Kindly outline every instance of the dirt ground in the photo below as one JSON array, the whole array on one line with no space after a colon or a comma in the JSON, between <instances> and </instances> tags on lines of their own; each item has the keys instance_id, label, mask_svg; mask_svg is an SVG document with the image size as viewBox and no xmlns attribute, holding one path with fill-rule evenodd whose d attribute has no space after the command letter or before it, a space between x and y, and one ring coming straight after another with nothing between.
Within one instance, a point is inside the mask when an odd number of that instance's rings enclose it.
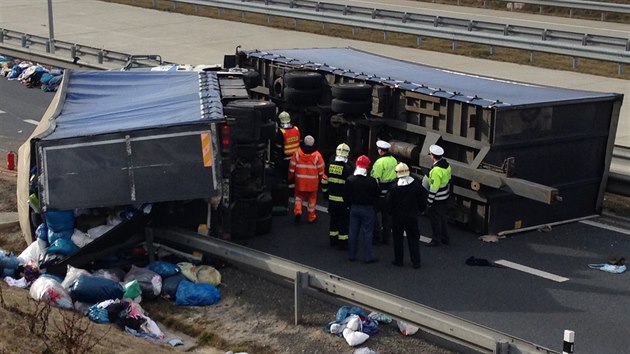
<instances>
[{"instance_id":1,"label":"dirt ground","mask_svg":"<svg viewBox=\"0 0 630 354\"><path fill-rule=\"evenodd\" d=\"M92 323L81 317L74 320L85 332L84 338L90 338L87 344L98 343L89 353L157 354L183 352L205 354L219 354L229 351L256 354L287 353L352 353L355 349L367 347L379 353L429 353L443 354L454 353L424 341L421 337L421 332L409 337L402 336L394 324L381 325L381 331L356 348L350 347L343 338L328 334L323 329L326 324L333 320L339 305L314 299L309 297L303 306L303 324L293 325L293 289L226 265L222 269L221 300L217 305L202 307L178 307L166 300L143 302L142 306L167 335L166 339L181 338L186 345L173 348L167 344L154 343L147 340L134 337L112 326ZM33 316L38 308L26 290L9 287L4 281L0 282L0 354L17 353L69 353L60 348L58 328L67 328L61 323L73 313L52 308L46 322ZM16 174L0 168L0 211L16 211L15 182ZM26 246L18 226L8 230L0 230L0 248L19 254ZM87 351L75 351L72 353L84 353Z\"/></svg>"}]
</instances>

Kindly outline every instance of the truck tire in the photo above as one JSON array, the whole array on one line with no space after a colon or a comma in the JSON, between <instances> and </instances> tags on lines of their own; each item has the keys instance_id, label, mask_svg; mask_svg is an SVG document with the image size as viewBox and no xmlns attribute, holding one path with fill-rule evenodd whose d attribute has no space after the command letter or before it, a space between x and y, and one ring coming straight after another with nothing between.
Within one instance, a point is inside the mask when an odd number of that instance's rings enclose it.
<instances>
[{"instance_id":1,"label":"truck tire","mask_svg":"<svg viewBox=\"0 0 630 354\"><path fill-rule=\"evenodd\" d=\"M237 144L235 147L235 152L238 158L246 160L259 157L259 155L265 152L267 145L266 143L257 141L252 143L246 144Z\"/></svg>"},{"instance_id":2,"label":"truck tire","mask_svg":"<svg viewBox=\"0 0 630 354\"><path fill-rule=\"evenodd\" d=\"M232 106L226 106L224 109L224 114L234 118L236 123L232 128L232 137L236 143L252 143L257 142L260 138L261 117L261 113L255 110Z\"/></svg>"},{"instance_id":3,"label":"truck tire","mask_svg":"<svg viewBox=\"0 0 630 354\"><path fill-rule=\"evenodd\" d=\"M317 72L311 71L291 71L284 74L284 82L285 88L289 87L297 89L308 89L321 88L323 81L323 76Z\"/></svg>"},{"instance_id":4,"label":"truck tire","mask_svg":"<svg viewBox=\"0 0 630 354\"><path fill-rule=\"evenodd\" d=\"M372 92L372 88L369 84L361 83L339 83L331 86L331 93L333 98L348 101L366 101L371 99Z\"/></svg>"},{"instance_id":5,"label":"truck tire","mask_svg":"<svg viewBox=\"0 0 630 354\"><path fill-rule=\"evenodd\" d=\"M333 99L331 103L331 110L336 113L341 113L353 115L361 114L365 114L369 113L372 109L372 101L347 101L339 99Z\"/></svg>"},{"instance_id":6,"label":"truck tire","mask_svg":"<svg viewBox=\"0 0 630 354\"><path fill-rule=\"evenodd\" d=\"M245 183L243 184L235 185L234 190L235 198L244 199L253 198L260 195L264 192L264 187L256 184L257 183Z\"/></svg>"},{"instance_id":7,"label":"truck tire","mask_svg":"<svg viewBox=\"0 0 630 354\"><path fill-rule=\"evenodd\" d=\"M255 111L259 111L261 115L261 119L265 122L271 120L275 120L276 114L276 106L273 102L261 100L243 99L231 101L226 105L229 107L234 107L247 109L251 109Z\"/></svg>"},{"instance_id":8,"label":"truck tire","mask_svg":"<svg viewBox=\"0 0 630 354\"><path fill-rule=\"evenodd\" d=\"M270 232L272 228L272 216L270 215L268 216L256 219L255 224L255 234L258 235L262 235L266 234Z\"/></svg>"},{"instance_id":9,"label":"truck tire","mask_svg":"<svg viewBox=\"0 0 630 354\"><path fill-rule=\"evenodd\" d=\"M257 217L262 217L269 216L272 214L273 204L273 199L270 193L266 192L268 193L263 193L258 196L257 203Z\"/></svg>"},{"instance_id":10,"label":"truck tire","mask_svg":"<svg viewBox=\"0 0 630 354\"><path fill-rule=\"evenodd\" d=\"M246 88L247 90L260 86L262 82L260 75L258 72L251 70L253 71L248 71L244 73L243 74L242 78Z\"/></svg>"},{"instance_id":11,"label":"truck tire","mask_svg":"<svg viewBox=\"0 0 630 354\"><path fill-rule=\"evenodd\" d=\"M285 101L290 104L305 105L315 105L319 102L321 95L321 88L299 89L294 88L290 87L285 87L283 93Z\"/></svg>"},{"instance_id":12,"label":"truck tire","mask_svg":"<svg viewBox=\"0 0 630 354\"><path fill-rule=\"evenodd\" d=\"M273 120L266 123L265 123L261 126L260 135L260 139L261 141L265 141L271 139L275 136L276 132L276 124Z\"/></svg>"}]
</instances>

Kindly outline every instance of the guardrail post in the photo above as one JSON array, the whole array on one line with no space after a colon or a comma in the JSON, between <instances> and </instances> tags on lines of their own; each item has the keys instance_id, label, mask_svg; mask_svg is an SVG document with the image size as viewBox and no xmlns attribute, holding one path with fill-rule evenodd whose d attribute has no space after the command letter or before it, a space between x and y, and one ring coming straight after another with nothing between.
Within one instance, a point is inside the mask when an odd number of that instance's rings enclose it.
<instances>
[{"instance_id":1,"label":"guardrail post","mask_svg":"<svg viewBox=\"0 0 630 354\"><path fill-rule=\"evenodd\" d=\"M21 47L26 48L28 48L28 39L27 35L22 35L21 38Z\"/></svg>"},{"instance_id":2,"label":"guardrail post","mask_svg":"<svg viewBox=\"0 0 630 354\"><path fill-rule=\"evenodd\" d=\"M510 349L509 344L508 342L501 340L500 340L495 343L495 347L494 354L509 354Z\"/></svg>"},{"instance_id":3,"label":"guardrail post","mask_svg":"<svg viewBox=\"0 0 630 354\"><path fill-rule=\"evenodd\" d=\"M1 31L0 29L0 43L3 43L4 41L4 37L6 33L6 30L2 29Z\"/></svg>"},{"instance_id":4,"label":"guardrail post","mask_svg":"<svg viewBox=\"0 0 630 354\"><path fill-rule=\"evenodd\" d=\"M295 320L294 324L297 325L301 322L302 314L303 300L302 302L303 296L303 291L308 285L309 274L304 272L299 272L299 270L296 274L294 286L294 302L295 316Z\"/></svg>"},{"instance_id":5,"label":"guardrail post","mask_svg":"<svg viewBox=\"0 0 630 354\"><path fill-rule=\"evenodd\" d=\"M70 49L70 54L71 58L75 58L77 55L77 49L76 45L73 45Z\"/></svg>"},{"instance_id":6,"label":"guardrail post","mask_svg":"<svg viewBox=\"0 0 630 354\"><path fill-rule=\"evenodd\" d=\"M574 339L575 335L574 331L569 330L565 330L564 333L563 349L562 353L565 354L572 354L574 351Z\"/></svg>"},{"instance_id":7,"label":"guardrail post","mask_svg":"<svg viewBox=\"0 0 630 354\"><path fill-rule=\"evenodd\" d=\"M97 59L99 64L102 64L103 62L104 55L104 51L102 50L100 50L97 55Z\"/></svg>"}]
</instances>

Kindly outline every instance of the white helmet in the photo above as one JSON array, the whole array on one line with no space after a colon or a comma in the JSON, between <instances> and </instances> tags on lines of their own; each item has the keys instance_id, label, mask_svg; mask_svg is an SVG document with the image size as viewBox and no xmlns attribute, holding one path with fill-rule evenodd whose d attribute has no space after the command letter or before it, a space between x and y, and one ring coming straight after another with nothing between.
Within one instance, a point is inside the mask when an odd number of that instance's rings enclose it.
<instances>
[{"instance_id":1,"label":"white helmet","mask_svg":"<svg viewBox=\"0 0 630 354\"><path fill-rule=\"evenodd\" d=\"M291 126L291 118L289 113L285 111L284 111L280 113L278 117L280 122L280 124L283 128L287 128Z\"/></svg>"},{"instance_id":2,"label":"white helmet","mask_svg":"<svg viewBox=\"0 0 630 354\"><path fill-rule=\"evenodd\" d=\"M409 168L407 164L400 162L402 163L397 164L395 168L395 171L398 178L409 176L410 174Z\"/></svg>"},{"instance_id":3,"label":"white helmet","mask_svg":"<svg viewBox=\"0 0 630 354\"><path fill-rule=\"evenodd\" d=\"M336 156L341 157L347 157L349 156L350 148L347 144L343 143L342 143L338 145L336 149Z\"/></svg>"}]
</instances>

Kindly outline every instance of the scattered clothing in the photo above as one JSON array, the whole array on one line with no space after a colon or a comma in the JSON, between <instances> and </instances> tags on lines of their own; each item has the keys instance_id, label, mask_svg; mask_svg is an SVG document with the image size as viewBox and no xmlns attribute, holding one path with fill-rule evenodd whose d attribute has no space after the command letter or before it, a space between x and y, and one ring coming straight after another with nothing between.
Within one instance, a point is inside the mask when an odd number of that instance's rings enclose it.
<instances>
[{"instance_id":1,"label":"scattered clothing","mask_svg":"<svg viewBox=\"0 0 630 354\"><path fill-rule=\"evenodd\" d=\"M505 268L504 266L497 264L496 264L485 259L477 258L473 256L470 256L465 262L467 265L472 266L485 266L490 267Z\"/></svg>"},{"instance_id":2,"label":"scattered clothing","mask_svg":"<svg viewBox=\"0 0 630 354\"><path fill-rule=\"evenodd\" d=\"M600 264L588 264L589 268L594 269L598 269L605 272L618 274L622 273L626 271L626 266L624 265L601 264Z\"/></svg>"}]
</instances>

